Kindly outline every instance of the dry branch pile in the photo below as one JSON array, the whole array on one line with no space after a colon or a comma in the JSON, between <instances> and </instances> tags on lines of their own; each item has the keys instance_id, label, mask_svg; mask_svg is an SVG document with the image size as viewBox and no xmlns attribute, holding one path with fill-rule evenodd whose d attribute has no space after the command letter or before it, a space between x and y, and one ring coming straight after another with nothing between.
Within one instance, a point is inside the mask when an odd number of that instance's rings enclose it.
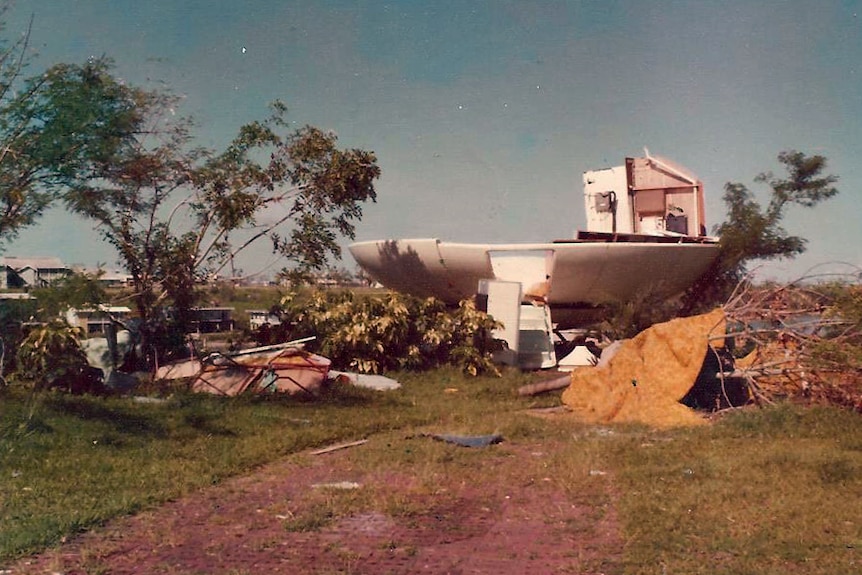
<instances>
[{"instance_id":1,"label":"dry branch pile","mask_svg":"<svg viewBox=\"0 0 862 575\"><path fill-rule=\"evenodd\" d=\"M780 397L841 405L862 412L862 287L845 283L813 284L798 283L784 285L766 286L741 285L724 307L728 323L728 339L732 342L737 358L734 373L725 375L747 379L755 401L769 403Z\"/></svg>"}]
</instances>

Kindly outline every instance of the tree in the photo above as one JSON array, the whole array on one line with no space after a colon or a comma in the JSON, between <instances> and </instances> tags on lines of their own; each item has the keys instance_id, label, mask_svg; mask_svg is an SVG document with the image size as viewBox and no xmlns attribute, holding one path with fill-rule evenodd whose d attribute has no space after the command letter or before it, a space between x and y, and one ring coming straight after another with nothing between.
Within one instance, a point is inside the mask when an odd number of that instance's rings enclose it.
<instances>
[{"instance_id":1,"label":"tree","mask_svg":"<svg viewBox=\"0 0 862 575\"><path fill-rule=\"evenodd\" d=\"M710 268L687 292L683 299L683 313L693 313L724 302L734 289L747 276L752 261L791 258L805 252L807 240L798 236L789 235L781 226L787 208L792 205L810 208L836 195L839 191L832 185L839 179L833 175L824 175L827 162L825 157L817 155L811 156L792 150L779 153L778 159L788 172L786 178L778 178L771 172L760 173L754 182L766 184L772 189L769 203L764 210L744 184L730 182L726 184L723 198L728 210L726 221L716 227L715 232L720 238L720 253Z\"/></svg>"},{"instance_id":2,"label":"tree","mask_svg":"<svg viewBox=\"0 0 862 575\"><path fill-rule=\"evenodd\" d=\"M340 258L339 237L354 235L354 222L362 216L362 202L376 199L374 184L380 173L373 153L357 149L339 150L336 136L309 126L284 134L286 107L277 101L268 120L246 124L222 154L192 146L191 121L172 115L178 100L169 93L143 90L121 84L112 77L107 63L94 69L100 84L120 93L133 112L120 132L122 142L95 164L94 178L77 180L65 193L65 203L73 211L95 222L104 239L114 246L132 278L134 302L139 315L145 349L160 345L168 335L184 332L196 297L195 286L226 268L237 254L259 240L270 239L273 251L287 260L290 265L283 273L292 277L307 277L310 272L325 268L331 258ZM169 302L173 311L171 319L165 322L164 306Z\"/></svg>"},{"instance_id":3,"label":"tree","mask_svg":"<svg viewBox=\"0 0 862 575\"><path fill-rule=\"evenodd\" d=\"M106 302L108 298L106 291L99 282L99 275L91 275L84 273L73 273L53 282L49 286L32 289L32 294L38 303L38 318L45 320L51 320L70 308L94 308Z\"/></svg>"},{"instance_id":4,"label":"tree","mask_svg":"<svg viewBox=\"0 0 862 575\"><path fill-rule=\"evenodd\" d=\"M125 130L133 123L136 110L124 99L125 93L114 85L101 83L104 63L96 61L83 66L56 65L42 74L29 78L23 78L30 31L9 45L0 43L0 243L13 239L21 229L34 223L59 192L74 183L92 176L92 163L104 161L123 143ZM0 8L0 16L8 6L4 3Z\"/></svg>"}]
</instances>

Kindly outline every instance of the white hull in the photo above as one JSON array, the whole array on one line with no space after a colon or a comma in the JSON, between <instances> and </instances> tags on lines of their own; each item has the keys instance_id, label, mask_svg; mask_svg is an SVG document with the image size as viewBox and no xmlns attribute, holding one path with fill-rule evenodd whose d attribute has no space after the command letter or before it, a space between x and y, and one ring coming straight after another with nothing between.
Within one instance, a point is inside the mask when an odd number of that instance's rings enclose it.
<instances>
[{"instance_id":1,"label":"white hull","mask_svg":"<svg viewBox=\"0 0 862 575\"><path fill-rule=\"evenodd\" d=\"M544 253L548 262L545 295L554 312L554 320L566 327L591 322L599 306L614 301L631 301L638 295L651 291L666 297L683 292L704 273L719 251L716 243L664 243L633 241L621 242L580 241L526 244L474 244L443 242L436 239L406 239L361 242L352 244L349 248L356 261L375 278L388 288L422 297L433 296L451 304L474 296L480 279L512 279L497 276L492 265L492 254Z\"/></svg>"}]
</instances>

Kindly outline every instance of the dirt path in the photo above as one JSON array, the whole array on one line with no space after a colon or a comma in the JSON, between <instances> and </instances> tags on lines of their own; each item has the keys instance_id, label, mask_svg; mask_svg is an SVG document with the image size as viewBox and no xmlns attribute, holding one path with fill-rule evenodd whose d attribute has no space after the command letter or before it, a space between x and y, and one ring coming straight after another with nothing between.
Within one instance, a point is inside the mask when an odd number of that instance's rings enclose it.
<instances>
[{"instance_id":1,"label":"dirt path","mask_svg":"<svg viewBox=\"0 0 862 575\"><path fill-rule=\"evenodd\" d=\"M481 484L454 476L436 478L434 490L420 485L415 476L390 470L358 471L352 464L347 450L316 456L293 457L132 517L121 518L41 555L18 562L3 573L64 574L254 574L258 573L321 574L487 574L616 573L622 546L614 508L573 502L564 488L549 478L530 476L522 458L546 457L550 446L502 444L495 446ZM327 510L352 507L356 511L331 517Z\"/></svg>"}]
</instances>

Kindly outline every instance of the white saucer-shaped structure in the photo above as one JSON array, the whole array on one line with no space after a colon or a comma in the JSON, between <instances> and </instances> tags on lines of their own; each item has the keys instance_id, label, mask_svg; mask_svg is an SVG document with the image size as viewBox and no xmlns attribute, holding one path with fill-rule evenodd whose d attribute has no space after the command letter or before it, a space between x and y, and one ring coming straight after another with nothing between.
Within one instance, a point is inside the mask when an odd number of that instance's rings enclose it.
<instances>
[{"instance_id":1,"label":"white saucer-shaped structure","mask_svg":"<svg viewBox=\"0 0 862 575\"><path fill-rule=\"evenodd\" d=\"M422 297L433 296L452 304L476 294L479 280L520 281L525 297L545 301L551 306L555 322L562 327L583 325L595 320L601 306L610 302L628 302L647 295L669 297L683 292L705 272L718 254L717 238L706 237L702 182L683 168L667 160L651 156L647 153L645 158L626 158L624 166L584 172L583 181L587 231L578 233L576 238L545 243L482 244L447 242L432 238L365 241L352 244L349 249L358 264L387 288Z\"/></svg>"},{"instance_id":2,"label":"white saucer-shaped structure","mask_svg":"<svg viewBox=\"0 0 862 575\"><path fill-rule=\"evenodd\" d=\"M431 238L369 241L355 243L348 247L356 261L371 275L388 288L420 297L433 296L451 304L475 295L480 279L512 280L519 273L515 268L535 267L530 264L540 258L545 264L544 280L525 285L525 294L543 297L552 308L554 319L562 327L573 327L593 321L602 304L617 301L631 301L644 294L670 297L684 291L704 273L717 254L716 243L577 241L566 240L552 243L476 244L446 242Z\"/></svg>"}]
</instances>

